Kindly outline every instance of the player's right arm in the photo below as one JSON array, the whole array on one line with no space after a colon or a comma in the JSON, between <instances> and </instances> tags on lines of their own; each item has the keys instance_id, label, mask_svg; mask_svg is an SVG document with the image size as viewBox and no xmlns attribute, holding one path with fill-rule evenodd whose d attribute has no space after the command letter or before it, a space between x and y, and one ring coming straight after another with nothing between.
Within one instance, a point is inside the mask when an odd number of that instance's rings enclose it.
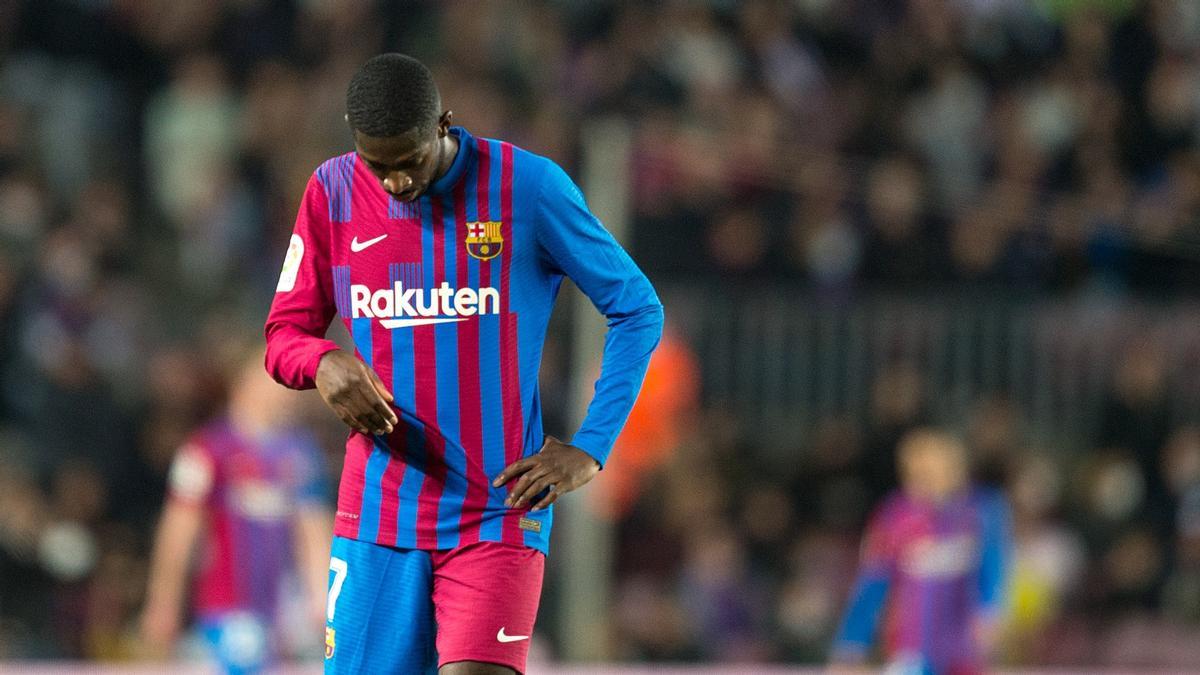
<instances>
[{"instance_id":1,"label":"player's right arm","mask_svg":"<svg viewBox=\"0 0 1200 675\"><path fill-rule=\"evenodd\" d=\"M353 355L343 351L325 335L335 311L330 256L330 226L327 197L320 181L314 173L307 185L265 328L267 370L277 382L294 389L317 388L325 403L349 426L364 433L389 433L398 419L390 406L393 398L376 374Z\"/></svg>"},{"instance_id":2,"label":"player's right arm","mask_svg":"<svg viewBox=\"0 0 1200 675\"><path fill-rule=\"evenodd\" d=\"M180 450L172 464L169 476L168 499L159 522L151 557L145 607L141 619L141 630L144 644L164 657L179 634L192 556L203 525L204 511L214 482L214 466L210 455L197 443L189 443Z\"/></svg>"},{"instance_id":3,"label":"player's right arm","mask_svg":"<svg viewBox=\"0 0 1200 675\"><path fill-rule=\"evenodd\" d=\"M978 497L981 526L981 546L978 576L978 594L979 602L974 633L981 649L986 655L994 650L1000 634L1003 613L1005 606L1011 556L1012 538L1011 516L1007 500L1001 491L987 490Z\"/></svg>"},{"instance_id":4,"label":"player's right arm","mask_svg":"<svg viewBox=\"0 0 1200 675\"><path fill-rule=\"evenodd\" d=\"M889 588L894 560L894 546L888 524L888 508L886 504L873 516L864 540L860 569L839 631L834 641L831 658L833 664L863 664L869 655L876 633Z\"/></svg>"}]
</instances>

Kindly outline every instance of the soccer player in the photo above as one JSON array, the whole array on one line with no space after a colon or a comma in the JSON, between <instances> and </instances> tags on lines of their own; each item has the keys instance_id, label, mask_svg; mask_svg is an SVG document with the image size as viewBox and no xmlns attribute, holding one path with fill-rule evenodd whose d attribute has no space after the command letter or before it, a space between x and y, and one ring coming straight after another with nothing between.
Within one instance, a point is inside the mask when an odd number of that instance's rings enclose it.
<instances>
[{"instance_id":1,"label":"soccer player","mask_svg":"<svg viewBox=\"0 0 1200 675\"><path fill-rule=\"evenodd\" d=\"M887 606L882 645L890 673L897 675L945 674L960 675L982 672L999 624L1010 542L1009 517L1005 497L993 490L972 487L969 483L966 450L953 436L933 429L917 429L901 439L898 455L902 489L885 499L872 518L864 542L860 573L832 654L836 666L859 666L866 661L882 614Z\"/></svg>"},{"instance_id":2,"label":"soccer player","mask_svg":"<svg viewBox=\"0 0 1200 675\"><path fill-rule=\"evenodd\" d=\"M383 54L368 61L350 80L346 104L355 150L322 163L307 185L266 327L267 369L278 381L294 388L317 388L324 401L350 427L336 513L327 610L326 673L523 673L539 598L555 500L590 481L601 468L634 401L662 329L663 309L649 281L587 208L579 189L556 163L501 141L476 137L452 125L431 74L419 61L401 54ZM542 346L555 296L564 277L570 278L609 320L600 374L585 420L569 444L543 434L537 379ZM335 311L353 336L354 355L323 337Z\"/></svg>"},{"instance_id":3,"label":"soccer player","mask_svg":"<svg viewBox=\"0 0 1200 675\"><path fill-rule=\"evenodd\" d=\"M301 606L314 630L323 621L330 513L326 500L324 465L315 441L289 424L295 398L261 371L261 351L238 374L226 413L202 427L178 451L169 473L168 499L159 524L152 555L146 605L142 619L142 634L151 647L167 652L180 632L189 576L198 628L226 673L260 672L286 648L283 612L295 610L295 588L300 588Z\"/></svg>"}]
</instances>

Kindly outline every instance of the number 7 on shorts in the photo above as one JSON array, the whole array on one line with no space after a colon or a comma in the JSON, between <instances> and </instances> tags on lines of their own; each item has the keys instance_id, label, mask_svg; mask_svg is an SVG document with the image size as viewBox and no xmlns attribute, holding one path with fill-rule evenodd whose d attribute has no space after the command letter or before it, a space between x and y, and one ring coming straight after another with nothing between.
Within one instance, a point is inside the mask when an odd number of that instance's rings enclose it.
<instances>
[{"instance_id":1,"label":"number 7 on shorts","mask_svg":"<svg viewBox=\"0 0 1200 675\"><path fill-rule=\"evenodd\" d=\"M335 574L329 590L327 601L327 622L333 622L335 614L336 604L347 575L348 569L347 563L344 559L333 557L330 561L329 569Z\"/></svg>"}]
</instances>

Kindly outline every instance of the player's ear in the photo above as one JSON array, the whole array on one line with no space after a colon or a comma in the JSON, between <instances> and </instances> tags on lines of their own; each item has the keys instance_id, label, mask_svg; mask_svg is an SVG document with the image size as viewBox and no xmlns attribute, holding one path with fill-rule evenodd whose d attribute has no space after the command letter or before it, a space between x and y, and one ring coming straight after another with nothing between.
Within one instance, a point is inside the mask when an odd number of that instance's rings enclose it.
<instances>
[{"instance_id":1,"label":"player's ear","mask_svg":"<svg viewBox=\"0 0 1200 675\"><path fill-rule=\"evenodd\" d=\"M443 137L447 135L451 125L452 115L452 110L447 110L442 113L439 119L438 129L439 137Z\"/></svg>"}]
</instances>

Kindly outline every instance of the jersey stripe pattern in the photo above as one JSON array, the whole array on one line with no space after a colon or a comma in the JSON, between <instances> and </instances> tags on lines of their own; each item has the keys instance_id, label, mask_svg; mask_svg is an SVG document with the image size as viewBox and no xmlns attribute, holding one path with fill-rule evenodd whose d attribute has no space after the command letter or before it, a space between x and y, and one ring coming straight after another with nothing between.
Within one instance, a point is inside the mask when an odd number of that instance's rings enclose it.
<instances>
[{"instance_id":1,"label":"jersey stripe pattern","mask_svg":"<svg viewBox=\"0 0 1200 675\"><path fill-rule=\"evenodd\" d=\"M1003 607L1011 543L1011 525L1006 498L997 490L979 487L959 495L940 505L929 504L899 492L891 494L874 514L864 541L862 566L839 633L834 644L835 655L863 657L880 632L883 649L888 658L900 662L916 660L930 672L981 672L984 655L973 631L981 617L996 618Z\"/></svg>"},{"instance_id":2,"label":"jersey stripe pattern","mask_svg":"<svg viewBox=\"0 0 1200 675\"><path fill-rule=\"evenodd\" d=\"M571 442L603 464L636 396L650 355L662 333L663 309L648 280L588 209L573 181L554 162L501 141L478 138L455 126L459 149L451 168L414 202L399 202L385 190L354 152L324 162L309 181L293 235L293 247L302 253L286 262L283 274L296 278L275 296L266 326L268 371L281 383L296 388L312 388L320 357L338 346L323 336L334 315L340 318L352 337L356 354L391 389L400 423L388 436L349 435L334 534L396 547L441 550L478 541L505 541L547 551L553 510L508 509L503 505L507 488L493 488L489 482L509 464L540 450L544 439L536 379L549 316L562 279L570 277L608 319L609 329L595 394L584 422Z\"/></svg>"},{"instance_id":3,"label":"jersey stripe pattern","mask_svg":"<svg viewBox=\"0 0 1200 675\"><path fill-rule=\"evenodd\" d=\"M172 501L185 503L204 510L206 524L194 581L194 607L200 618L210 618L231 610L247 610L269 618L276 617L280 598L280 572L294 567L293 551L294 518L302 509L324 509L326 494L323 465L317 444L307 435L285 428L257 438L249 438L237 431L227 417L219 417L195 432L176 454L169 474L168 496Z\"/></svg>"}]
</instances>

